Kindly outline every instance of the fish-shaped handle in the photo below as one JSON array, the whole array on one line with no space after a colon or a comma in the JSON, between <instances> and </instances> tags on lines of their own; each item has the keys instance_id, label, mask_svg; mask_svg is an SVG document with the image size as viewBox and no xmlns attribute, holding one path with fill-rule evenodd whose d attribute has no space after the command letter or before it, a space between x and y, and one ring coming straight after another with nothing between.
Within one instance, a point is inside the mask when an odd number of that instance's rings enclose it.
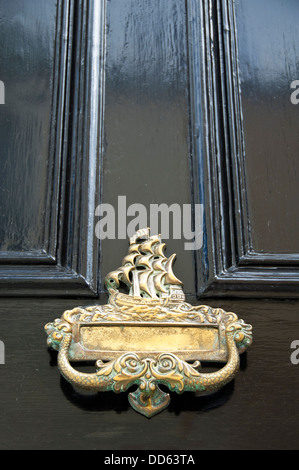
<instances>
[{"instance_id":1,"label":"fish-shaped handle","mask_svg":"<svg viewBox=\"0 0 299 470\"><path fill-rule=\"evenodd\" d=\"M203 373L199 371L200 365L199 360L191 365L174 354L168 353L163 353L154 358L140 358L138 354L130 352L123 354L118 358L106 363L96 361L96 373L83 373L74 369L69 360L69 350L73 339L72 332L60 330L60 336L55 338L59 343L58 366L63 377L74 386L85 390L97 392L104 391L124 392L133 385L137 385L137 390L129 395L129 402L135 410L149 418L160 412L168 406L171 397L160 390L159 383L167 386L170 391L181 393L185 391L202 392L211 392L216 391L232 380L238 371L240 362L239 355L250 340L250 325L245 325L242 321L229 323L226 327L226 342L228 353L228 360L224 367L214 373Z\"/></svg>"}]
</instances>

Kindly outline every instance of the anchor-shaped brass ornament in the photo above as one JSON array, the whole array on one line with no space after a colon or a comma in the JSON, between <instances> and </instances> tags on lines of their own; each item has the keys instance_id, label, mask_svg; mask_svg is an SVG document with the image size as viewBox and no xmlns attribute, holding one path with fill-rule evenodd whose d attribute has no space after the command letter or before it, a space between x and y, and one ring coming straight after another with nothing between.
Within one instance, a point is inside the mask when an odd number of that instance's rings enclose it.
<instances>
[{"instance_id":1,"label":"anchor-shaped brass ornament","mask_svg":"<svg viewBox=\"0 0 299 470\"><path fill-rule=\"evenodd\" d=\"M169 404L170 396L159 388L159 384L163 384L171 391L181 393L185 391L212 392L222 387L233 379L239 368L239 354L245 351L252 342L252 327L239 319L236 314L205 306L193 306L186 302L181 281L173 274L172 266L176 255L165 257L164 252L166 246L161 240L161 236L150 236L150 229L141 229L131 238L127 256L123 259L122 266L106 276L105 283L109 296L108 304L65 311L61 318L45 326L49 346L58 351L58 366L63 377L73 385L86 390L98 392L107 391L124 392L134 385L138 386L136 391L129 394L129 402L135 410L149 418L165 409ZM70 364L77 361L96 361L96 372L91 374L79 372ZM211 373L200 373L200 361L227 362L219 371ZM119 292L122 283L126 286L128 293Z\"/></svg>"}]
</instances>

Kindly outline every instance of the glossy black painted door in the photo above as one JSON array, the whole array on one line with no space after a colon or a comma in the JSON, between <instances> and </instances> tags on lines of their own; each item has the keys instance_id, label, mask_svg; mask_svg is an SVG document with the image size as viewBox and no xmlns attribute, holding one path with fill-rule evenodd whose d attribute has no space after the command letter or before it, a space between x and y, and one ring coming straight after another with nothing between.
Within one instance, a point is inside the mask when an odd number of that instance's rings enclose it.
<instances>
[{"instance_id":1,"label":"glossy black painted door","mask_svg":"<svg viewBox=\"0 0 299 470\"><path fill-rule=\"evenodd\" d=\"M5 347L5 364L0 364L0 449L79 449L126 450L265 449L298 449L297 425L299 417L297 394L299 380L296 347L299 338L297 202L297 105L291 101L291 83L299 78L297 34L298 2L290 0L269 1L223 0L58 0L14 0L9 3L0 0L1 80L5 85L5 105L0 105L0 294L0 340ZM61 316L65 309L107 302L103 283L104 275L119 265L128 247L125 237L99 241L94 230L98 221L94 210L102 202L118 207L118 196L126 197L127 207L133 204L204 204L204 245L196 252L184 250L184 240L170 237L167 243L169 250L178 254L175 272L183 280L189 303L203 303L233 311L253 325L254 343L241 360L241 369L235 380L214 395L201 397L191 393L172 395L170 408L148 421L128 405L127 394L82 394L59 376L56 353L48 350L43 325Z\"/></svg>"}]
</instances>

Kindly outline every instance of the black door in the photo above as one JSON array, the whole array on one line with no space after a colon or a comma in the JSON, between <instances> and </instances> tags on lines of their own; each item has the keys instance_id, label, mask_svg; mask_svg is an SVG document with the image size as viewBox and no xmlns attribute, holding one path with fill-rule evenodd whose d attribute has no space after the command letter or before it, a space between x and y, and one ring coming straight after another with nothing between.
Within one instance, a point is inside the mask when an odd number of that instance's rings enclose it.
<instances>
[{"instance_id":1,"label":"black door","mask_svg":"<svg viewBox=\"0 0 299 470\"><path fill-rule=\"evenodd\" d=\"M299 384L299 306L298 177L298 88L299 84L298 5L296 0L243 0L26 0L0 1L1 66L0 71L0 295L0 448L9 449L195 450L200 449L298 449L297 424L299 417L297 391ZM120 264L129 244L124 229L133 221L140 207L147 208L146 225L150 225L150 207L165 204L169 209L170 231L166 241L170 252L177 252L176 275L183 280L188 302L231 310L253 326L254 343L241 359L241 370L234 381L215 394L201 397L193 393L173 394L168 409L149 420L135 412L129 405L126 394L81 394L59 376L56 353L47 349L44 325L58 317L67 309L107 302L103 277ZM114 208L114 236L99 237L100 204ZM202 231L202 242L195 250L185 249L191 231ZM183 208L189 208L194 221L186 229ZM203 207L203 219L195 218L199 206Z\"/></svg>"}]
</instances>

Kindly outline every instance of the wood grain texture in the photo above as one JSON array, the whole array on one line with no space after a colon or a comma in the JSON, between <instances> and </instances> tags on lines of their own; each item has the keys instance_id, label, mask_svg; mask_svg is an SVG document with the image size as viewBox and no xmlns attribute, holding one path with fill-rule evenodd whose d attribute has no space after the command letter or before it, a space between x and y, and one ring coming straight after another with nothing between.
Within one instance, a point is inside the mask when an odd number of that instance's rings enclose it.
<instances>
[{"instance_id":1,"label":"wood grain texture","mask_svg":"<svg viewBox=\"0 0 299 470\"><path fill-rule=\"evenodd\" d=\"M290 363L290 344L295 339L299 340L298 317L298 302L239 300L212 301L209 305L235 312L247 322L253 325L254 343L241 360L241 369L234 381L214 395L202 397L192 393L173 394L168 409L149 420L136 413L128 404L127 394L104 393L95 395L85 394L73 389L60 375L57 366L57 352L48 352L43 325L61 315L64 310L78 306L78 300L30 299L13 301L3 298L0 313L0 338L6 345L6 364L0 366L0 449L115 449L119 450L142 449L162 449L166 450L191 449L298 449L298 434L299 406L297 397L299 384L299 367ZM94 371L94 367L78 366L80 370ZM83 299L80 305L90 305Z\"/></svg>"}]
</instances>

